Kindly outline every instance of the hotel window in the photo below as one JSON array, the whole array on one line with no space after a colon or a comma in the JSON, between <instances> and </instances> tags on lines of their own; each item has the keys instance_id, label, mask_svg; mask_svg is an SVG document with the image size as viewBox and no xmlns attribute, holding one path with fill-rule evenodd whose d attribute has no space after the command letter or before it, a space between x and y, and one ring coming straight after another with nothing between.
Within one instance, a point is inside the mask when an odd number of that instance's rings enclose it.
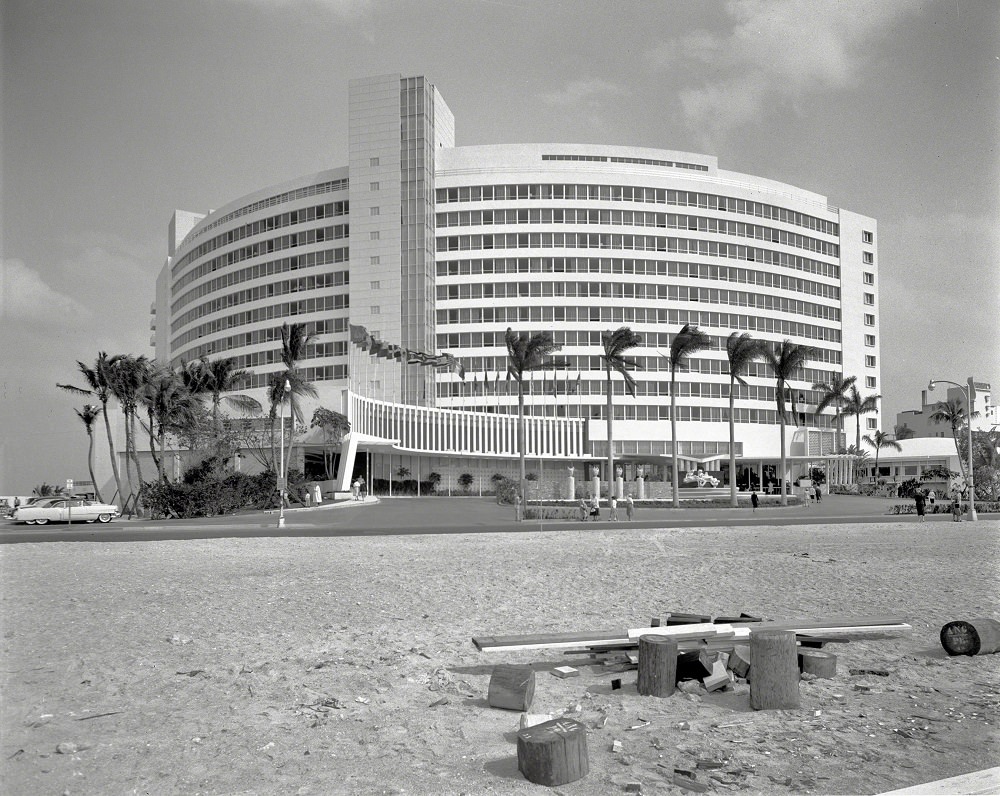
<instances>
[{"instance_id":1,"label":"hotel window","mask_svg":"<svg viewBox=\"0 0 1000 796\"><path fill-rule=\"evenodd\" d=\"M864 322L866 326L875 326L875 316L872 314L864 314Z\"/></svg>"},{"instance_id":2,"label":"hotel window","mask_svg":"<svg viewBox=\"0 0 1000 796\"><path fill-rule=\"evenodd\" d=\"M875 301L874 294L868 293L864 293L864 303L867 305L874 305ZM374 234L378 233L371 233Z\"/></svg>"},{"instance_id":3,"label":"hotel window","mask_svg":"<svg viewBox=\"0 0 1000 796\"><path fill-rule=\"evenodd\" d=\"M863 262L866 264L874 264L874 256L872 252L867 252L863 252Z\"/></svg>"},{"instance_id":4,"label":"hotel window","mask_svg":"<svg viewBox=\"0 0 1000 796\"><path fill-rule=\"evenodd\" d=\"M869 285L874 285L874 274L870 272L864 272L863 278L864 284Z\"/></svg>"},{"instance_id":5,"label":"hotel window","mask_svg":"<svg viewBox=\"0 0 1000 796\"><path fill-rule=\"evenodd\" d=\"M868 244L873 244L874 240L874 236L872 232L868 231L862 231L862 237L863 243Z\"/></svg>"},{"instance_id":6,"label":"hotel window","mask_svg":"<svg viewBox=\"0 0 1000 796\"><path fill-rule=\"evenodd\" d=\"M866 334L864 338L865 345L869 347L874 347L876 341L874 335L870 335Z\"/></svg>"},{"instance_id":7,"label":"hotel window","mask_svg":"<svg viewBox=\"0 0 1000 796\"><path fill-rule=\"evenodd\" d=\"M379 315L380 313L380 306L376 305L374 305L370 307L370 314L373 315Z\"/></svg>"},{"instance_id":8,"label":"hotel window","mask_svg":"<svg viewBox=\"0 0 1000 796\"><path fill-rule=\"evenodd\" d=\"M871 355L865 355L865 367L876 367L876 357Z\"/></svg>"},{"instance_id":9,"label":"hotel window","mask_svg":"<svg viewBox=\"0 0 1000 796\"><path fill-rule=\"evenodd\" d=\"M867 422L867 427L869 430L878 429L878 422L877 418L868 418L866 422Z\"/></svg>"},{"instance_id":10,"label":"hotel window","mask_svg":"<svg viewBox=\"0 0 1000 796\"><path fill-rule=\"evenodd\" d=\"M376 191L380 190L380 183L376 181L377 182L371 182L370 185L370 191Z\"/></svg>"},{"instance_id":11,"label":"hotel window","mask_svg":"<svg viewBox=\"0 0 1000 796\"><path fill-rule=\"evenodd\" d=\"M380 165L378 157L371 157L369 160L370 167L377 167Z\"/></svg>"},{"instance_id":12,"label":"hotel window","mask_svg":"<svg viewBox=\"0 0 1000 796\"><path fill-rule=\"evenodd\" d=\"M876 377L872 376L866 376L866 388L873 389L877 387L877 381Z\"/></svg>"},{"instance_id":13,"label":"hotel window","mask_svg":"<svg viewBox=\"0 0 1000 796\"><path fill-rule=\"evenodd\" d=\"M372 281L370 281L370 289L377 290L375 289L380 289L380 281L376 280Z\"/></svg>"},{"instance_id":14,"label":"hotel window","mask_svg":"<svg viewBox=\"0 0 1000 796\"><path fill-rule=\"evenodd\" d=\"M379 216L380 214L380 208L376 206L377 207L371 207L369 208L370 212L370 216Z\"/></svg>"},{"instance_id":15,"label":"hotel window","mask_svg":"<svg viewBox=\"0 0 1000 796\"><path fill-rule=\"evenodd\" d=\"M370 265L379 265L380 263L380 256L375 255L377 256L370 256Z\"/></svg>"},{"instance_id":16,"label":"hotel window","mask_svg":"<svg viewBox=\"0 0 1000 796\"><path fill-rule=\"evenodd\" d=\"M380 239L380 235L379 231L371 231L369 234L369 239L372 240L378 240Z\"/></svg>"}]
</instances>

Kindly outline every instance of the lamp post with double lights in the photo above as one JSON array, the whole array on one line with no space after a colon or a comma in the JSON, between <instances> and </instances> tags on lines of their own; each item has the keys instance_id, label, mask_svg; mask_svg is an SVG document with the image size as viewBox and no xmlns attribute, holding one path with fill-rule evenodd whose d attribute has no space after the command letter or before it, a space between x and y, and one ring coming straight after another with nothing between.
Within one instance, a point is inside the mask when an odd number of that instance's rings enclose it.
<instances>
[{"instance_id":1,"label":"lamp post with double lights","mask_svg":"<svg viewBox=\"0 0 1000 796\"><path fill-rule=\"evenodd\" d=\"M969 490L969 520L974 522L978 519L975 507L974 469L973 450L972 417L974 410L975 390L974 379L970 375L967 380L967 384L963 385L949 380L930 380L927 391L934 391L935 385L941 383L953 385L963 391L967 400L968 452L968 475L967 482Z\"/></svg>"},{"instance_id":2,"label":"lamp post with double lights","mask_svg":"<svg viewBox=\"0 0 1000 796\"><path fill-rule=\"evenodd\" d=\"M284 442L284 412L282 407L279 418L280 432L280 459L278 480L279 500L279 507L278 528L285 528L285 523L284 513L285 495L287 484L287 477L285 465ZM284 396L288 396L290 405L290 395L291 387L290 382L287 378L284 383Z\"/></svg>"}]
</instances>

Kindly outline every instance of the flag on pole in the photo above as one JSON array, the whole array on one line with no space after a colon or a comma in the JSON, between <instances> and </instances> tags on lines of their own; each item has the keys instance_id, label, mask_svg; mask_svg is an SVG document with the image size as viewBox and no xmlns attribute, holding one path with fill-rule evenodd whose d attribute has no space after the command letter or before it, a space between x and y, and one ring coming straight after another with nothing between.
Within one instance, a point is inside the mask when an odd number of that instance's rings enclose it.
<instances>
[{"instance_id":1,"label":"flag on pole","mask_svg":"<svg viewBox=\"0 0 1000 796\"><path fill-rule=\"evenodd\" d=\"M573 394L579 394L581 386L581 382L582 374L578 373L578 376L576 380L575 384L573 388Z\"/></svg>"},{"instance_id":2,"label":"flag on pole","mask_svg":"<svg viewBox=\"0 0 1000 796\"><path fill-rule=\"evenodd\" d=\"M498 370L494 382L494 392L496 395L499 391L500 374Z\"/></svg>"},{"instance_id":3,"label":"flag on pole","mask_svg":"<svg viewBox=\"0 0 1000 796\"><path fill-rule=\"evenodd\" d=\"M552 397L555 399L559 398L557 393L558 387L558 374L555 370L553 375L552 390Z\"/></svg>"},{"instance_id":4,"label":"flag on pole","mask_svg":"<svg viewBox=\"0 0 1000 796\"><path fill-rule=\"evenodd\" d=\"M351 342L357 345L364 350L368 351L372 343L372 339L366 328L360 325L350 324L350 338Z\"/></svg>"}]
</instances>

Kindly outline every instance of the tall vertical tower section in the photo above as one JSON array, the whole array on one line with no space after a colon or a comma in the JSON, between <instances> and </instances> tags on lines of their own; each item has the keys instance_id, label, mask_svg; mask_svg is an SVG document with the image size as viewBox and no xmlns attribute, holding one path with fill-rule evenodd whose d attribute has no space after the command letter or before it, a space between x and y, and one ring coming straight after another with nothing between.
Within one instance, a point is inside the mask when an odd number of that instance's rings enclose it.
<instances>
[{"instance_id":1,"label":"tall vertical tower section","mask_svg":"<svg viewBox=\"0 0 1000 796\"><path fill-rule=\"evenodd\" d=\"M435 154L438 149L454 147L454 116L435 87L423 78L391 74L352 80L349 87L349 157L351 221L351 281L350 290L351 322L365 326L373 336L406 349L435 354ZM377 357L364 376L369 383L357 387L373 397L404 403L427 404L434 402L433 370L415 365L406 367Z\"/></svg>"}]
</instances>

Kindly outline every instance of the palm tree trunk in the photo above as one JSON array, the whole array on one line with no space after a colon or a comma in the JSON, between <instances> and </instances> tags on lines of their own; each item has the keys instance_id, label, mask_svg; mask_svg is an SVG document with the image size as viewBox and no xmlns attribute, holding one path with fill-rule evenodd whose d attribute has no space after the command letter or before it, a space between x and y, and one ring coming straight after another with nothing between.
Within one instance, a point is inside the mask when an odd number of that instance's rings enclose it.
<instances>
[{"instance_id":1,"label":"palm tree trunk","mask_svg":"<svg viewBox=\"0 0 1000 796\"><path fill-rule=\"evenodd\" d=\"M679 508L679 473L678 446L676 426L676 385L675 372L672 372L671 383L671 412L672 466L672 504L674 508Z\"/></svg>"},{"instance_id":2,"label":"palm tree trunk","mask_svg":"<svg viewBox=\"0 0 1000 796\"><path fill-rule=\"evenodd\" d=\"M520 494L521 494L522 507L526 506L526 481L525 458L525 438L524 415L524 403L523 382L518 379L518 439Z\"/></svg>"},{"instance_id":3,"label":"palm tree trunk","mask_svg":"<svg viewBox=\"0 0 1000 796\"><path fill-rule=\"evenodd\" d=\"M122 490L122 486L113 437L110 426L110 422L107 411L107 404L106 400L102 400L102 412L104 419L109 447L109 451L112 470L116 485L118 500L121 505L124 506L124 496Z\"/></svg>"},{"instance_id":4,"label":"palm tree trunk","mask_svg":"<svg viewBox=\"0 0 1000 796\"><path fill-rule=\"evenodd\" d=\"M95 476L94 469L94 452L95 442L92 430L88 427L87 431L89 440L88 453L88 467L91 480L94 486L95 497L98 502L103 503L103 502Z\"/></svg>"},{"instance_id":5,"label":"palm tree trunk","mask_svg":"<svg viewBox=\"0 0 1000 796\"><path fill-rule=\"evenodd\" d=\"M288 441L286 448L285 463L285 471L282 475L287 479L287 472L289 471L291 463L291 457L294 439L295 421L295 405L294 394L289 392L290 421L290 425ZM286 482L286 495L287 493L287 484Z\"/></svg>"},{"instance_id":6,"label":"palm tree trunk","mask_svg":"<svg viewBox=\"0 0 1000 796\"><path fill-rule=\"evenodd\" d=\"M729 453L730 495L730 505L735 509L738 505L736 475L735 434L735 420L734 416L735 400L734 396L735 392L735 380L731 379L729 402L730 415L729 420L729 437L730 443Z\"/></svg>"},{"instance_id":7,"label":"palm tree trunk","mask_svg":"<svg viewBox=\"0 0 1000 796\"><path fill-rule=\"evenodd\" d=\"M608 448L608 473L607 477L608 485L608 494L609 504L611 499L615 494L614 453L613 426L613 406L612 383L612 376L610 364L606 364L607 380L607 426Z\"/></svg>"},{"instance_id":8,"label":"palm tree trunk","mask_svg":"<svg viewBox=\"0 0 1000 796\"><path fill-rule=\"evenodd\" d=\"M788 506L786 470L787 461L785 448L786 438L786 421L783 415L780 419L780 471L779 476L781 483L781 506Z\"/></svg>"}]
</instances>

